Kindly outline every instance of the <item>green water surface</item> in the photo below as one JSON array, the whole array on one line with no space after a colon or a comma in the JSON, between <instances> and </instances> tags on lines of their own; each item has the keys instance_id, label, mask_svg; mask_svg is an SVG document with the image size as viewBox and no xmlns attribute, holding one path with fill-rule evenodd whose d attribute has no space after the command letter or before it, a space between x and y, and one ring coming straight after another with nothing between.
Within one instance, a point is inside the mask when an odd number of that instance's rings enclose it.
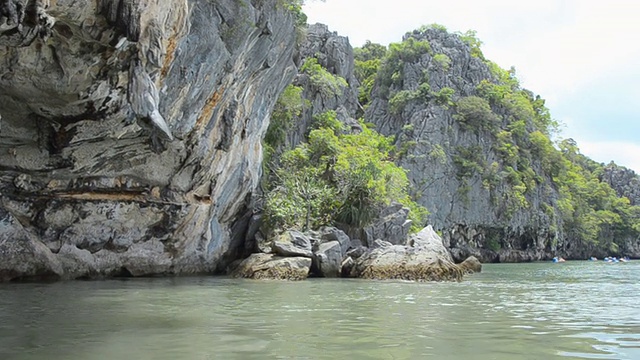
<instances>
[{"instance_id":1,"label":"green water surface","mask_svg":"<svg viewBox=\"0 0 640 360\"><path fill-rule=\"evenodd\" d=\"M274 281L264 282L213 277L140 279L42 284L0 284L0 359L83 359L425 359L640 359L640 261L614 264L583 262L485 265L483 273L467 277L463 283L416 283L412 282L314 279L293 283Z\"/></svg>"}]
</instances>

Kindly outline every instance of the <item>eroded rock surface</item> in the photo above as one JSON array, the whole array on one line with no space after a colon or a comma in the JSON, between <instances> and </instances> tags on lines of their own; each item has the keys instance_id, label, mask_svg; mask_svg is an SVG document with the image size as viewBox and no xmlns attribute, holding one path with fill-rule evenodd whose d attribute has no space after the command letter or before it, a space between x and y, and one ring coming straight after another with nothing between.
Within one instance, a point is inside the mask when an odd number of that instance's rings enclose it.
<instances>
[{"instance_id":1,"label":"eroded rock surface","mask_svg":"<svg viewBox=\"0 0 640 360\"><path fill-rule=\"evenodd\" d=\"M377 130L386 135L395 135L401 150L396 162L407 170L416 200L430 211L429 223L442 232L446 246L452 249L475 248L517 249L549 252L554 245L553 238L563 238L549 228L561 228L560 220L549 215L545 208L555 206L558 196L549 176L543 172L538 158L529 164L539 180L526 194L527 206L514 206L512 202L512 189L506 180L488 184L482 171L467 171L460 163L476 157L485 168L500 167L503 161L490 134L466 128L456 119L456 105L461 99L477 96L479 83L496 81L489 66L479 57L473 55L469 46L458 36L436 27L405 34L404 40L428 43L428 51L404 58L391 78L377 81L372 94L372 101L365 114L366 121L376 124ZM397 109L391 107L393 96L403 91L407 92L425 91L423 98L408 101ZM504 109L494 108L495 115L506 116ZM525 126L529 132L533 127L530 119Z\"/></svg>"},{"instance_id":2,"label":"eroded rock surface","mask_svg":"<svg viewBox=\"0 0 640 360\"><path fill-rule=\"evenodd\" d=\"M398 279L420 281L461 281L463 274L463 270L453 263L451 257L440 236L433 230L432 226L428 226L419 232L405 239L406 245L395 245L383 240L376 240L374 248L357 257L350 269L350 276L355 277L374 279Z\"/></svg>"},{"instance_id":3,"label":"eroded rock surface","mask_svg":"<svg viewBox=\"0 0 640 360\"><path fill-rule=\"evenodd\" d=\"M296 37L292 15L276 0L249 1L159 0L40 1L4 0L0 4L0 210L4 219L0 224L0 280L53 275L60 278L97 277L118 275L185 274L213 272L224 267L244 241L244 230L251 214L247 212L248 199L258 184L261 166L261 143L274 102L296 73L293 58Z\"/></svg>"}]
</instances>

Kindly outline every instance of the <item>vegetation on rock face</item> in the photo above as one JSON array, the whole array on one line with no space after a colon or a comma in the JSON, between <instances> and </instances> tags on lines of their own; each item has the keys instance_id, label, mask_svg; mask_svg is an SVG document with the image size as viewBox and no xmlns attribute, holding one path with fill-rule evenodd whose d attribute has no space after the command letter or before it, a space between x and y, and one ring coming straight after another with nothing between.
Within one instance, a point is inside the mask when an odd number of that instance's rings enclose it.
<instances>
[{"instance_id":1,"label":"vegetation on rock face","mask_svg":"<svg viewBox=\"0 0 640 360\"><path fill-rule=\"evenodd\" d=\"M562 154L562 162L559 173L554 179L560 190L560 198L558 202L559 214L562 218L565 225L564 231L567 238L572 241L598 247L616 254L622 242L627 239L637 240L640 234L640 207L631 205L629 199L619 196L607 183L600 181L599 177L605 165L599 164L580 154L575 142L571 138L560 142L559 146Z\"/></svg>"},{"instance_id":2,"label":"vegetation on rock face","mask_svg":"<svg viewBox=\"0 0 640 360\"><path fill-rule=\"evenodd\" d=\"M400 120L415 106L427 104L447 110L461 132L473 132L480 143L462 146L426 142L417 148L419 141L411 137L412 124L405 125L394 145L394 138L382 136L361 121L362 133L349 133L331 110L317 115L304 143L281 154L277 163L267 171L264 211L267 226L272 232L284 229L308 229L337 223L364 226L390 201L399 200L412 209L411 215L417 228L425 223L427 211L409 199L407 173L392 162L406 156L428 159L443 166L452 165L459 183L458 193L463 202L471 189L472 179L479 180L483 188L490 191L492 202L506 220L518 213L540 208L546 219L541 220L548 238L548 247L566 248L570 243L615 254L625 241L640 238L640 207L631 205L628 199L619 196L602 178L603 167L580 154L576 144L570 140L555 142L550 139L557 131L558 124L553 120L542 98L521 87L513 68L505 70L485 58L481 50L482 43L473 31L446 35L457 36L468 48L471 56L484 64L491 75L471 87L471 92L452 85L430 82L430 71L438 71L451 77L457 62L423 37L407 35L403 41L386 47L369 42L354 50L355 75L359 82L360 115L372 101L372 91L376 88L377 96L387 100L389 113ZM287 132L306 105L300 88L290 85L276 105L265 141L265 154L282 144ZM345 80L328 72L313 58L307 58L299 71L309 77L311 86L325 96L340 95L348 85ZM425 67L420 81L409 86L405 82L405 73L413 63ZM417 34L435 30L440 37L447 29L436 24L417 30ZM499 250L502 241L494 236L484 246L490 249ZM412 152L416 148L425 149L426 155Z\"/></svg>"},{"instance_id":3,"label":"vegetation on rock face","mask_svg":"<svg viewBox=\"0 0 640 360\"><path fill-rule=\"evenodd\" d=\"M310 77L310 81L313 86L326 97L334 95L341 96L344 88L348 87L348 84L344 78L331 74L319 64L317 58L307 58L299 70Z\"/></svg>"},{"instance_id":4,"label":"vegetation on rock face","mask_svg":"<svg viewBox=\"0 0 640 360\"><path fill-rule=\"evenodd\" d=\"M390 159L390 154L393 149L392 139L381 135L363 125L363 132L352 134L343 132L343 124L336 119L335 112L330 111L316 116L316 128L309 133L307 142L285 152L281 157L280 167L273 173L273 179L269 186L264 209L267 224L270 230L275 231L283 229L311 229L338 222L360 227L365 226L377 216L380 210L392 201L400 201L411 209L411 217L417 226L424 225L426 211L411 201L407 194L408 181L404 170L395 165Z\"/></svg>"},{"instance_id":5,"label":"vegetation on rock face","mask_svg":"<svg viewBox=\"0 0 640 360\"><path fill-rule=\"evenodd\" d=\"M371 101L371 94L375 81L378 72L383 58L384 58L388 50L383 45L372 43L368 40L363 47L354 49L355 75L360 84L359 91L359 95L358 100L364 109Z\"/></svg>"},{"instance_id":6,"label":"vegetation on rock face","mask_svg":"<svg viewBox=\"0 0 640 360\"><path fill-rule=\"evenodd\" d=\"M565 141L554 144L550 137L557 133L558 125L552 118L542 98L521 87L513 68L505 70L485 58L480 48L482 44L474 31L446 35L457 36L469 49L470 55L483 62L491 75L475 85L475 92L457 95L456 90L441 83L433 84L428 79L432 70L448 74L457 61L441 52L440 47L432 47L425 32L437 33L436 38L447 32L445 27L431 24L408 34L402 42L389 45L388 49L376 44L368 43L356 51L356 74L362 85L360 99L362 105L366 107L371 100L371 93L375 86L378 98L387 99L389 114L400 119L410 114L404 112L409 104L415 104L416 108L435 105L450 109L461 130L475 133L489 149L475 145L462 147L431 143L431 152L437 153L440 164L449 160L457 170L456 174L460 182L459 194L464 195L471 189L469 179L478 178L486 189L491 191L493 204L502 210L503 219L508 219L518 212L531 210L534 198L542 198L542 204L538 204L547 218L545 222L549 236L549 246L582 243L599 250L616 252L622 243L630 239L636 241L640 236L640 208L631 205L627 199L619 197L609 185L601 181L603 166L580 155L575 144ZM397 150L398 155L417 157L430 154L409 154L417 140L403 133L398 137ZM406 84L405 72L410 71L413 77L420 67L424 67L422 79L418 86ZM496 161L486 161L487 151L491 151ZM430 62L437 66L427 68Z\"/></svg>"},{"instance_id":7,"label":"vegetation on rock face","mask_svg":"<svg viewBox=\"0 0 640 360\"><path fill-rule=\"evenodd\" d=\"M276 148L284 142L287 133L294 124L295 118L299 116L307 105L307 101L301 96L303 90L300 86L288 85L278 99L271 115L271 122L264 139L265 144L272 148Z\"/></svg>"},{"instance_id":8,"label":"vegetation on rock face","mask_svg":"<svg viewBox=\"0 0 640 360\"><path fill-rule=\"evenodd\" d=\"M459 100L456 107L457 113L454 117L457 120L462 124L465 129L472 130L490 130L496 128L500 119L493 112L489 104L485 99L475 96L469 96Z\"/></svg>"},{"instance_id":9,"label":"vegetation on rock face","mask_svg":"<svg viewBox=\"0 0 640 360\"><path fill-rule=\"evenodd\" d=\"M393 163L392 158L394 147L392 138L382 136L364 124L360 124L362 129L354 133L348 132L333 110L315 115L305 142L292 149L285 150L276 161L268 156L273 149L280 146L292 124L305 106L301 88L290 85L278 100L265 140L265 161L267 165L264 186L266 191L264 205L265 229L268 234L287 229L305 230L340 223L362 228L377 217L381 209L393 201L398 201L410 208L410 216L417 230L425 224L427 211L412 201L407 194L408 181L405 171ZM317 58L306 58L300 69L301 74L308 77L311 88L326 97L340 96L348 85L344 79L330 73L319 64ZM374 57L379 56L380 48L371 43L367 53L361 52L363 62L374 61L367 66L376 68ZM375 75L376 70L370 71L369 76Z\"/></svg>"}]
</instances>

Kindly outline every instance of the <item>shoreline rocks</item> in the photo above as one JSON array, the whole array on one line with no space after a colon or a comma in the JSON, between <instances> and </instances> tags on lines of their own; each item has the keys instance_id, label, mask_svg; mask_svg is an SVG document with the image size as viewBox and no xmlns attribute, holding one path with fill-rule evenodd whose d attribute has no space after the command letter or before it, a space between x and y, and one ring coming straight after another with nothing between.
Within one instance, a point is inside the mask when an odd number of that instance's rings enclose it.
<instances>
[{"instance_id":1,"label":"shoreline rocks","mask_svg":"<svg viewBox=\"0 0 640 360\"><path fill-rule=\"evenodd\" d=\"M312 259L304 257L281 257L270 254L259 253L253 254L243 261L232 271L231 276L244 278L257 279L289 280L294 281L303 280L308 277Z\"/></svg>"}]
</instances>

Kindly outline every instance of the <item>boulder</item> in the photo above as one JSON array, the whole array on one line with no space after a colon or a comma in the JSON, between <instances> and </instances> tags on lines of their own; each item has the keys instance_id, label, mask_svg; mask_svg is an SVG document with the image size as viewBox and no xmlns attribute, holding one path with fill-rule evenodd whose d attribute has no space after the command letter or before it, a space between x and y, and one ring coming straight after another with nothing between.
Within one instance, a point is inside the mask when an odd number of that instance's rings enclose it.
<instances>
[{"instance_id":1,"label":"boulder","mask_svg":"<svg viewBox=\"0 0 640 360\"><path fill-rule=\"evenodd\" d=\"M320 236L321 242L339 241L342 255L344 256L352 245L352 243L349 237L345 232L334 227L324 227L320 229Z\"/></svg>"},{"instance_id":2,"label":"boulder","mask_svg":"<svg viewBox=\"0 0 640 360\"><path fill-rule=\"evenodd\" d=\"M434 232L432 227L428 226L408 240L406 245L394 245L378 240L374 242L377 246L356 259L350 275L356 277L374 279L397 279L427 281L460 281L463 274L462 270L451 261L451 257L442 243L442 239Z\"/></svg>"},{"instance_id":3,"label":"boulder","mask_svg":"<svg viewBox=\"0 0 640 360\"><path fill-rule=\"evenodd\" d=\"M411 235L408 241L408 245L412 246L418 249L423 249L423 250L436 253L439 257L449 262L453 262L451 255L448 249L444 246L442 238L436 233L431 225L429 225L419 232L415 234Z\"/></svg>"},{"instance_id":4,"label":"boulder","mask_svg":"<svg viewBox=\"0 0 640 360\"><path fill-rule=\"evenodd\" d=\"M341 275L343 256L341 246L338 241L330 241L323 243L317 244L314 253L313 271L317 275L323 277L338 277Z\"/></svg>"},{"instance_id":5,"label":"boulder","mask_svg":"<svg viewBox=\"0 0 640 360\"><path fill-rule=\"evenodd\" d=\"M279 257L272 254L257 253L250 256L239 264L235 270L230 274L235 277L258 279L296 280L302 280L307 279L312 262L311 258L301 257Z\"/></svg>"},{"instance_id":6,"label":"boulder","mask_svg":"<svg viewBox=\"0 0 640 360\"><path fill-rule=\"evenodd\" d=\"M63 270L62 266L53 253L43 244L35 239L23 228L21 223L0 205L0 282L19 280L56 280L61 278L63 274Z\"/></svg>"},{"instance_id":7,"label":"boulder","mask_svg":"<svg viewBox=\"0 0 640 360\"><path fill-rule=\"evenodd\" d=\"M377 248L357 259L350 276L369 279L399 279L417 281L460 281L463 275L462 271L459 267L445 259L441 258L438 253L425 249L415 248L410 246L392 245L392 246Z\"/></svg>"},{"instance_id":8,"label":"boulder","mask_svg":"<svg viewBox=\"0 0 640 360\"><path fill-rule=\"evenodd\" d=\"M289 256L294 257L299 256L312 258L313 256L311 241L306 235L298 231L287 231L276 239L272 244L272 250L275 254L286 257Z\"/></svg>"},{"instance_id":9,"label":"boulder","mask_svg":"<svg viewBox=\"0 0 640 360\"><path fill-rule=\"evenodd\" d=\"M479 273L480 273L482 269L482 265L478 259L473 256L469 256L466 260L459 264L458 265L466 274Z\"/></svg>"}]
</instances>

